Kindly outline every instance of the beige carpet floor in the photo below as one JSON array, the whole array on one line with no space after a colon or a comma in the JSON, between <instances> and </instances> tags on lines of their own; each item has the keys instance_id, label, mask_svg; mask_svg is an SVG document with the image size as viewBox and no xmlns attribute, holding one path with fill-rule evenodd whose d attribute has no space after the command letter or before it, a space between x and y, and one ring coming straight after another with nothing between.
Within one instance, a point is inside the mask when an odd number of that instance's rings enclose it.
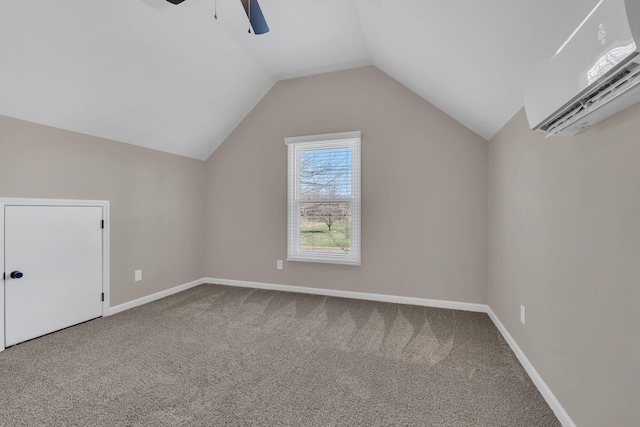
<instances>
[{"instance_id":1,"label":"beige carpet floor","mask_svg":"<svg viewBox=\"0 0 640 427\"><path fill-rule=\"evenodd\" d=\"M236 426L259 425L314 426L556 426L560 424L486 314L280 292L211 285L203 285L140 307L70 328L10 348L0 354L0 426L54 425L59 426Z\"/></svg>"}]
</instances>

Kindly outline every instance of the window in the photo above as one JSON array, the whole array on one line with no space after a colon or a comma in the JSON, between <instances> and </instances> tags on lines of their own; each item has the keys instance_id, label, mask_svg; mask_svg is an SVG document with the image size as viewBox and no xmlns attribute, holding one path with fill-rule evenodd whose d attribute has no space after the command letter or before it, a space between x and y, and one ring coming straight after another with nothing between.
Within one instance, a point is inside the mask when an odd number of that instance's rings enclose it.
<instances>
[{"instance_id":1,"label":"window","mask_svg":"<svg viewBox=\"0 0 640 427\"><path fill-rule=\"evenodd\" d=\"M289 138L285 138L285 142L288 146L288 260L356 265L360 265L360 150L361 132L349 132L345 133Z\"/></svg>"}]
</instances>

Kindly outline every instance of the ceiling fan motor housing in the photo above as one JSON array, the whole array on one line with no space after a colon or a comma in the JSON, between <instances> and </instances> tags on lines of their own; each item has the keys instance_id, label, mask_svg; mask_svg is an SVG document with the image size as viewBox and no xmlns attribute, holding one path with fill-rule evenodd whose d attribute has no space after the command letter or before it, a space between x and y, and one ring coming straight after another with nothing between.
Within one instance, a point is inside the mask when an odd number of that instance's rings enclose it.
<instances>
[{"instance_id":1,"label":"ceiling fan motor housing","mask_svg":"<svg viewBox=\"0 0 640 427\"><path fill-rule=\"evenodd\" d=\"M185 0L166 0L169 2L173 4L179 4L183 2Z\"/></svg>"}]
</instances>

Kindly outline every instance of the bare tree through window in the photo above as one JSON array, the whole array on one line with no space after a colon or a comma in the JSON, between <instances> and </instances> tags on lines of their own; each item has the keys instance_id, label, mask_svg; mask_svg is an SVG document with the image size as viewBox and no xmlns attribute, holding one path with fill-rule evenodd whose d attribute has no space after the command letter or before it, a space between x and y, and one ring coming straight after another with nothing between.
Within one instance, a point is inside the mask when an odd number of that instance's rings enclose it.
<instances>
[{"instance_id":1,"label":"bare tree through window","mask_svg":"<svg viewBox=\"0 0 640 427\"><path fill-rule=\"evenodd\" d=\"M340 251L348 253L351 251L351 195L352 191L351 162L351 149L344 147L301 151L299 161L299 178L300 198L304 201L300 206L300 219L301 245L310 250L319 250L331 252Z\"/></svg>"}]
</instances>

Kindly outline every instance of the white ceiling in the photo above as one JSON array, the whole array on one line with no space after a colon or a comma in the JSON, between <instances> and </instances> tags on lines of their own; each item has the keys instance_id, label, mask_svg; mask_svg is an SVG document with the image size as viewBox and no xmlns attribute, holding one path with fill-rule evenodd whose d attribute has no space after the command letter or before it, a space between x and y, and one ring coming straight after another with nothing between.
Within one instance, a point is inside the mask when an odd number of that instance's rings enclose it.
<instances>
[{"instance_id":1,"label":"white ceiling","mask_svg":"<svg viewBox=\"0 0 640 427\"><path fill-rule=\"evenodd\" d=\"M593 0L259 0L271 31L266 35L247 34L246 16L239 0L218 0L218 20L213 20L214 0L187 0L176 7L163 0L32 0L26 1L0 0L0 114L204 160L212 153L277 80L370 64L372 63L486 139L490 138L523 106L522 93L528 78L540 62L550 57L598 1Z\"/></svg>"}]
</instances>

